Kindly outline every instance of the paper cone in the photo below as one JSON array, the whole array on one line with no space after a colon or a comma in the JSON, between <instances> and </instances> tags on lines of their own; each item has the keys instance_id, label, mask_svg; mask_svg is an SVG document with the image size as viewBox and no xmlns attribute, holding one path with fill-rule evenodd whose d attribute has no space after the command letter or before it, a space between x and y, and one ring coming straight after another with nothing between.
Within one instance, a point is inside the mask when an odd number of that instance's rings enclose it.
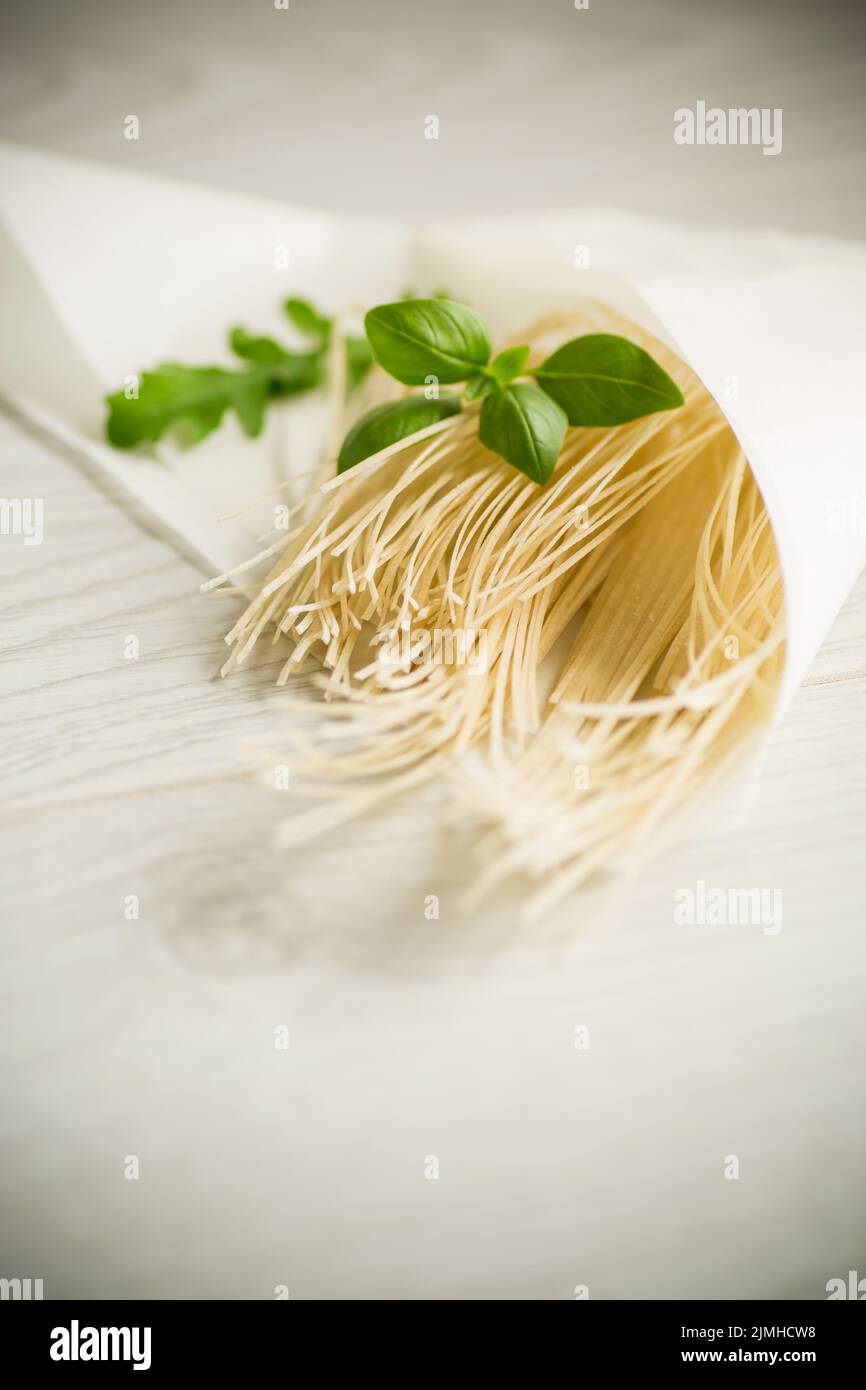
<instances>
[{"instance_id":1,"label":"paper cone","mask_svg":"<svg viewBox=\"0 0 866 1390\"><path fill-rule=\"evenodd\" d=\"M0 350L0 390L64 438L71 438L218 570L244 558L262 513L217 527L213 518L280 480L283 463L275 463L276 421L254 445L229 427L186 456L160 447L157 461L130 457L100 444L103 393L164 356L204 362L226 360L225 332L234 322L289 337L277 305L289 293L307 294L330 309L398 297L407 286L446 286L453 297L469 299L499 330L513 329L549 306L605 300L671 343L705 383L739 437L764 496L780 550L786 588L788 639L782 704L796 687L866 559L866 254L859 244L750 231L707 229L603 211L417 230L317 213L8 147L0 147L0 292L10 309ZM310 402L286 410L295 423L288 466L296 466L320 423Z\"/></svg>"}]
</instances>

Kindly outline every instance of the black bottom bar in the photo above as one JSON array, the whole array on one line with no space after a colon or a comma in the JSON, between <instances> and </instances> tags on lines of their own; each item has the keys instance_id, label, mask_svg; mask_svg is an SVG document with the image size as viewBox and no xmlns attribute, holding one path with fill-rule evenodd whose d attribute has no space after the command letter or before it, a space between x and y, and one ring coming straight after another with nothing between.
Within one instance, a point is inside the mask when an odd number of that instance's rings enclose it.
<instances>
[{"instance_id":1,"label":"black bottom bar","mask_svg":"<svg viewBox=\"0 0 866 1390\"><path fill-rule=\"evenodd\" d=\"M346 1313L331 1306L317 1315L311 1304L300 1302L157 1302L5 1301L0 1306L4 1361L20 1365L20 1373L49 1371L53 1376L98 1375L100 1370L159 1378L188 1370L219 1377L272 1365L290 1375L299 1370L299 1356L319 1355L327 1365L336 1346L346 1347L358 1372L384 1361L397 1370L392 1335L400 1346L402 1329L392 1327L379 1344L345 1326ZM586 1302L575 1302L559 1329L567 1329L573 1366L608 1370L698 1370L707 1366L810 1367L824 1374L847 1367L863 1343L864 1311L834 1302ZM401 1379L435 1371L440 1358L444 1376L482 1356L489 1374L491 1343L488 1333L475 1342L475 1356L458 1353L439 1322L425 1329L414 1352L397 1351ZM513 1373L522 1355L533 1378L538 1376L539 1339L515 1330L499 1342ZM327 1340L308 1340L322 1320L331 1324Z\"/></svg>"}]
</instances>

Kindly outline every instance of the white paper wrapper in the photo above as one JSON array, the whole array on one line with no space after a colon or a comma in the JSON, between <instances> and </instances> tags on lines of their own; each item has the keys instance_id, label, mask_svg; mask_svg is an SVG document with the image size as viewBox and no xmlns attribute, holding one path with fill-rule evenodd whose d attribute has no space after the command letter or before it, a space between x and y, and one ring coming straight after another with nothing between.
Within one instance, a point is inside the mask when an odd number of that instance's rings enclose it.
<instances>
[{"instance_id":1,"label":"white paper wrapper","mask_svg":"<svg viewBox=\"0 0 866 1390\"><path fill-rule=\"evenodd\" d=\"M741 440L767 504L781 553L786 585L788 644L782 703L793 692L866 559L866 247L832 240L672 224L618 213L585 212L540 219L412 229L332 216L0 145L0 295L6 311L0 350L0 393L112 477L218 572L247 557L257 535L271 524L273 500L222 524L215 519L311 465L323 428L321 400L307 399L274 413L261 441L244 441L232 422L188 454L160 446L154 459L127 456L101 443L104 393L163 357L199 362L231 361L223 345L230 324L291 337L278 303L290 293L306 294L330 310L398 297L408 286L439 287L473 302L498 330L513 329L548 307L598 298L627 313L673 345L709 388Z\"/></svg>"}]
</instances>

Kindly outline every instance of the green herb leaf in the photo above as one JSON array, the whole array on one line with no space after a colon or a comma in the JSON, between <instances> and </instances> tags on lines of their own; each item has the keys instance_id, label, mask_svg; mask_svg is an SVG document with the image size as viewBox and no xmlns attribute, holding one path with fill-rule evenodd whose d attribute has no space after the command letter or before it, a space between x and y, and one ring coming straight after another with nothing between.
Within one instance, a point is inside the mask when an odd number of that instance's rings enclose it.
<instances>
[{"instance_id":1,"label":"green herb leaf","mask_svg":"<svg viewBox=\"0 0 866 1390\"><path fill-rule=\"evenodd\" d=\"M229 331L229 347L240 358L254 362L260 365L271 365L284 362L290 357L298 354L290 354L273 339L268 337L251 335L242 327L238 326Z\"/></svg>"},{"instance_id":2,"label":"green herb leaf","mask_svg":"<svg viewBox=\"0 0 866 1390\"><path fill-rule=\"evenodd\" d=\"M522 373L530 353L530 346L516 346L501 351L490 365L489 370L499 384L504 385L509 381Z\"/></svg>"},{"instance_id":3,"label":"green herb leaf","mask_svg":"<svg viewBox=\"0 0 866 1390\"><path fill-rule=\"evenodd\" d=\"M295 297L284 300L284 310L300 332L316 342L320 352L324 352L330 344L333 321L320 313L308 301ZM365 377L373 362L372 350L365 337L346 336L346 349L347 390L350 395Z\"/></svg>"},{"instance_id":4,"label":"green herb leaf","mask_svg":"<svg viewBox=\"0 0 866 1390\"><path fill-rule=\"evenodd\" d=\"M608 426L620 424L651 414L676 408L685 403L681 391L670 377L647 352L623 337L607 334L590 334L570 341L558 349L532 374L546 393L564 409L572 426Z\"/></svg>"},{"instance_id":5,"label":"green herb leaf","mask_svg":"<svg viewBox=\"0 0 866 1390\"><path fill-rule=\"evenodd\" d=\"M176 429L185 445L196 443L218 427L226 410L233 407L245 432L253 438L261 431L271 375L271 369L256 367L238 373L214 367L188 367L178 363L166 362L140 377L137 398L128 399L123 389L105 398L110 409L107 424L107 437L118 448L130 448L140 443L159 440L168 429Z\"/></svg>"},{"instance_id":6,"label":"green herb leaf","mask_svg":"<svg viewBox=\"0 0 866 1390\"><path fill-rule=\"evenodd\" d=\"M120 449L158 440L169 430L175 430L184 444L196 444L219 426L227 409L233 408L247 434L253 437L260 433L268 400L309 390L322 384L333 323L304 299L289 298L283 307L298 329L315 344L306 352L289 351L272 337L252 334L239 325L229 332L229 346L247 366L242 372L213 367L193 367L174 362L162 363L153 371L141 374L137 394L130 399L124 389L106 397L109 411L105 429L110 442ZM349 337L345 340L347 391L351 393L368 372L374 359L366 338Z\"/></svg>"},{"instance_id":7,"label":"green herb leaf","mask_svg":"<svg viewBox=\"0 0 866 1390\"><path fill-rule=\"evenodd\" d=\"M283 396L310 389L320 384L322 377L322 352L299 353L289 352L272 338L251 335L240 326L230 331L229 340L230 347L238 356L259 366L271 368L268 394L275 396Z\"/></svg>"},{"instance_id":8,"label":"green herb leaf","mask_svg":"<svg viewBox=\"0 0 866 1390\"><path fill-rule=\"evenodd\" d=\"M433 400L428 400L421 396L412 396L374 408L358 420L344 439L338 459L338 473L343 473L359 462L384 448L460 411L460 399L452 395L445 395Z\"/></svg>"},{"instance_id":9,"label":"green herb leaf","mask_svg":"<svg viewBox=\"0 0 866 1390\"><path fill-rule=\"evenodd\" d=\"M374 360L372 350L366 338L361 338L350 336L346 338L346 354L347 389L350 395L367 374L372 366Z\"/></svg>"},{"instance_id":10,"label":"green herb leaf","mask_svg":"<svg viewBox=\"0 0 866 1390\"><path fill-rule=\"evenodd\" d=\"M474 311L451 300L430 298L404 301L378 306L366 314L365 327L375 358L385 370L404 384L423 385L430 375L445 384L464 380L486 364L490 355L490 343L484 323Z\"/></svg>"},{"instance_id":11,"label":"green herb leaf","mask_svg":"<svg viewBox=\"0 0 866 1390\"><path fill-rule=\"evenodd\" d=\"M486 447L501 455L506 461L539 484L545 484L551 476L561 449L568 421L564 410L538 387L527 383L516 383L499 390L484 399L480 417L479 438Z\"/></svg>"},{"instance_id":12,"label":"green herb leaf","mask_svg":"<svg viewBox=\"0 0 866 1390\"><path fill-rule=\"evenodd\" d=\"M284 301L283 308L287 315L301 334L323 345L329 341L331 329L331 320L318 312L310 302L296 297L290 297Z\"/></svg>"},{"instance_id":13,"label":"green herb leaf","mask_svg":"<svg viewBox=\"0 0 866 1390\"><path fill-rule=\"evenodd\" d=\"M414 288L410 287L403 289L400 295L400 300L412 300L418 298L417 293ZM433 290L429 297L436 299L450 299L451 297L447 290L442 288Z\"/></svg>"},{"instance_id":14,"label":"green herb leaf","mask_svg":"<svg viewBox=\"0 0 866 1390\"><path fill-rule=\"evenodd\" d=\"M490 369L469 378L463 395L468 402L477 399L499 389L499 383L489 374Z\"/></svg>"}]
</instances>

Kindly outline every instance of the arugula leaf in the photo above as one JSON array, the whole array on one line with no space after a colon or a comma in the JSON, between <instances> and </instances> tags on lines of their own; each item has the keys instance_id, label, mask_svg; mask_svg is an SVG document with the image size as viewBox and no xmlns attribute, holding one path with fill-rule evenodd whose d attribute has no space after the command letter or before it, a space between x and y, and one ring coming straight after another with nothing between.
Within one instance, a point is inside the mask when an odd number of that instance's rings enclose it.
<instances>
[{"instance_id":1,"label":"arugula leaf","mask_svg":"<svg viewBox=\"0 0 866 1390\"><path fill-rule=\"evenodd\" d=\"M290 354L271 337L252 335L239 325L230 330L228 339L231 350L240 358L254 362L260 365L271 365L284 362L291 356L295 356L299 354Z\"/></svg>"},{"instance_id":2,"label":"arugula leaf","mask_svg":"<svg viewBox=\"0 0 866 1390\"><path fill-rule=\"evenodd\" d=\"M332 323L331 319L319 313L309 301L296 297L290 297L284 301L283 308L287 315L301 334L324 345L329 341Z\"/></svg>"},{"instance_id":3,"label":"arugula leaf","mask_svg":"<svg viewBox=\"0 0 866 1390\"><path fill-rule=\"evenodd\" d=\"M169 429L176 428L184 444L197 443L218 427L227 408L234 409L246 434L253 438L261 432L271 373L269 367L253 367L244 371L232 371L214 367L188 367L178 363L167 362L141 375L137 398L128 399L123 389L105 398L110 410L107 422L108 440L118 448L130 448L140 443L158 440Z\"/></svg>"},{"instance_id":4,"label":"arugula leaf","mask_svg":"<svg viewBox=\"0 0 866 1390\"><path fill-rule=\"evenodd\" d=\"M216 367L194 367L169 361L141 375L137 396L130 399L122 389L105 398L110 410L105 427L109 441L119 448L131 448L140 443L154 442L173 429L186 446L199 442L220 425L226 410L233 407L245 432L253 438L261 432L267 401L315 388L323 382L326 353L332 330L331 322L306 301L292 297L283 306L301 332L314 341L315 347L301 352L288 350L272 337L252 334L240 325L229 330L229 348L248 366L240 372ZM351 337L346 340L347 390L353 391L373 364L372 351L365 338Z\"/></svg>"},{"instance_id":5,"label":"arugula leaf","mask_svg":"<svg viewBox=\"0 0 866 1390\"><path fill-rule=\"evenodd\" d=\"M481 410L479 436L481 442L537 483L545 484L551 476L561 449L568 421L564 410L538 387L528 383L514 383L485 397Z\"/></svg>"},{"instance_id":6,"label":"arugula leaf","mask_svg":"<svg viewBox=\"0 0 866 1390\"><path fill-rule=\"evenodd\" d=\"M284 310L300 332L315 342L320 353L324 353L330 344L334 320L320 314L308 301L295 297L284 300ZM374 360L371 347L365 337L346 336L346 360L347 392L351 395L370 369Z\"/></svg>"},{"instance_id":7,"label":"arugula leaf","mask_svg":"<svg viewBox=\"0 0 866 1390\"><path fill-rule=\"evenodd\" d=\"M589 334L570 341L558 349L532 374L546 393L564 409L571 425L586 426L608 426L620 424L651 414L676 408L684 404L683 395L673 380L646 351L621 336L606 334Z\"/></svg>"},{"instance_id":8,"label":"arugula leaf","mask_svg":"<svg viewBox=\"0 0 866 1390\"><path fill-rule=\"evenodd\" d=\"M338 458L338 473L343 473L359 462L401 439L407 438L430 425L461 412L460 398L452 395L443 395L437 399L429 400L422 396L412 396L374 408L359 419L344 439Z\"/></svg>"},{"instance_id":9,"label":"arugula leaf","mask_svg":"<svg viewBox=\"0 0 866 1390\"><path fill-rule=\"evenodd\" d=\"M235 327L229 334L229 345L236 355L259 366L271 368L271 379L269 385L269 395L282 396L310 389L320 384L322 379L321 354L316 352L304 353L289 352L270 337L250 335L243 327Z\"/></svg>"},{"instance_id":10,"label":"arugula leaf","mask_svg":"<svg viewBox=\"0 0 866 1390\"><path fill-rule=\"evenodd\" d=\"M492 373L498 383L504 385L513 378L521 374L524 368L530 353L530 347L523 345L509 348L502 351L495 357L488 370Z\"/></svg>"},{"instance_id":11,"label":"arugula leaf","mask_svg":"<svg viewBox=\"0 0 866 1390\"><path fill-rule=\"evenodd\" d=\"M353 392L370 370L374 361L372 350L366 338L347 336L346 341L346 362L347 388L349 395Z\"/></svg>"},{"instance_id":12,"label":"arugula leaf","mask_svg":"<svg viewBox=\"0 0 866 1390\"><path fill-rule=\"evenodd\" d=\"M366 332L376 359L386 371L404 384L423 385L430 375L444 383L463 381L487 364L490 354L490 344L486 328L480 317L468 307L446 299L417 299L381 305L369 311L365 319Z\"/></svg>"}]
</instances>

